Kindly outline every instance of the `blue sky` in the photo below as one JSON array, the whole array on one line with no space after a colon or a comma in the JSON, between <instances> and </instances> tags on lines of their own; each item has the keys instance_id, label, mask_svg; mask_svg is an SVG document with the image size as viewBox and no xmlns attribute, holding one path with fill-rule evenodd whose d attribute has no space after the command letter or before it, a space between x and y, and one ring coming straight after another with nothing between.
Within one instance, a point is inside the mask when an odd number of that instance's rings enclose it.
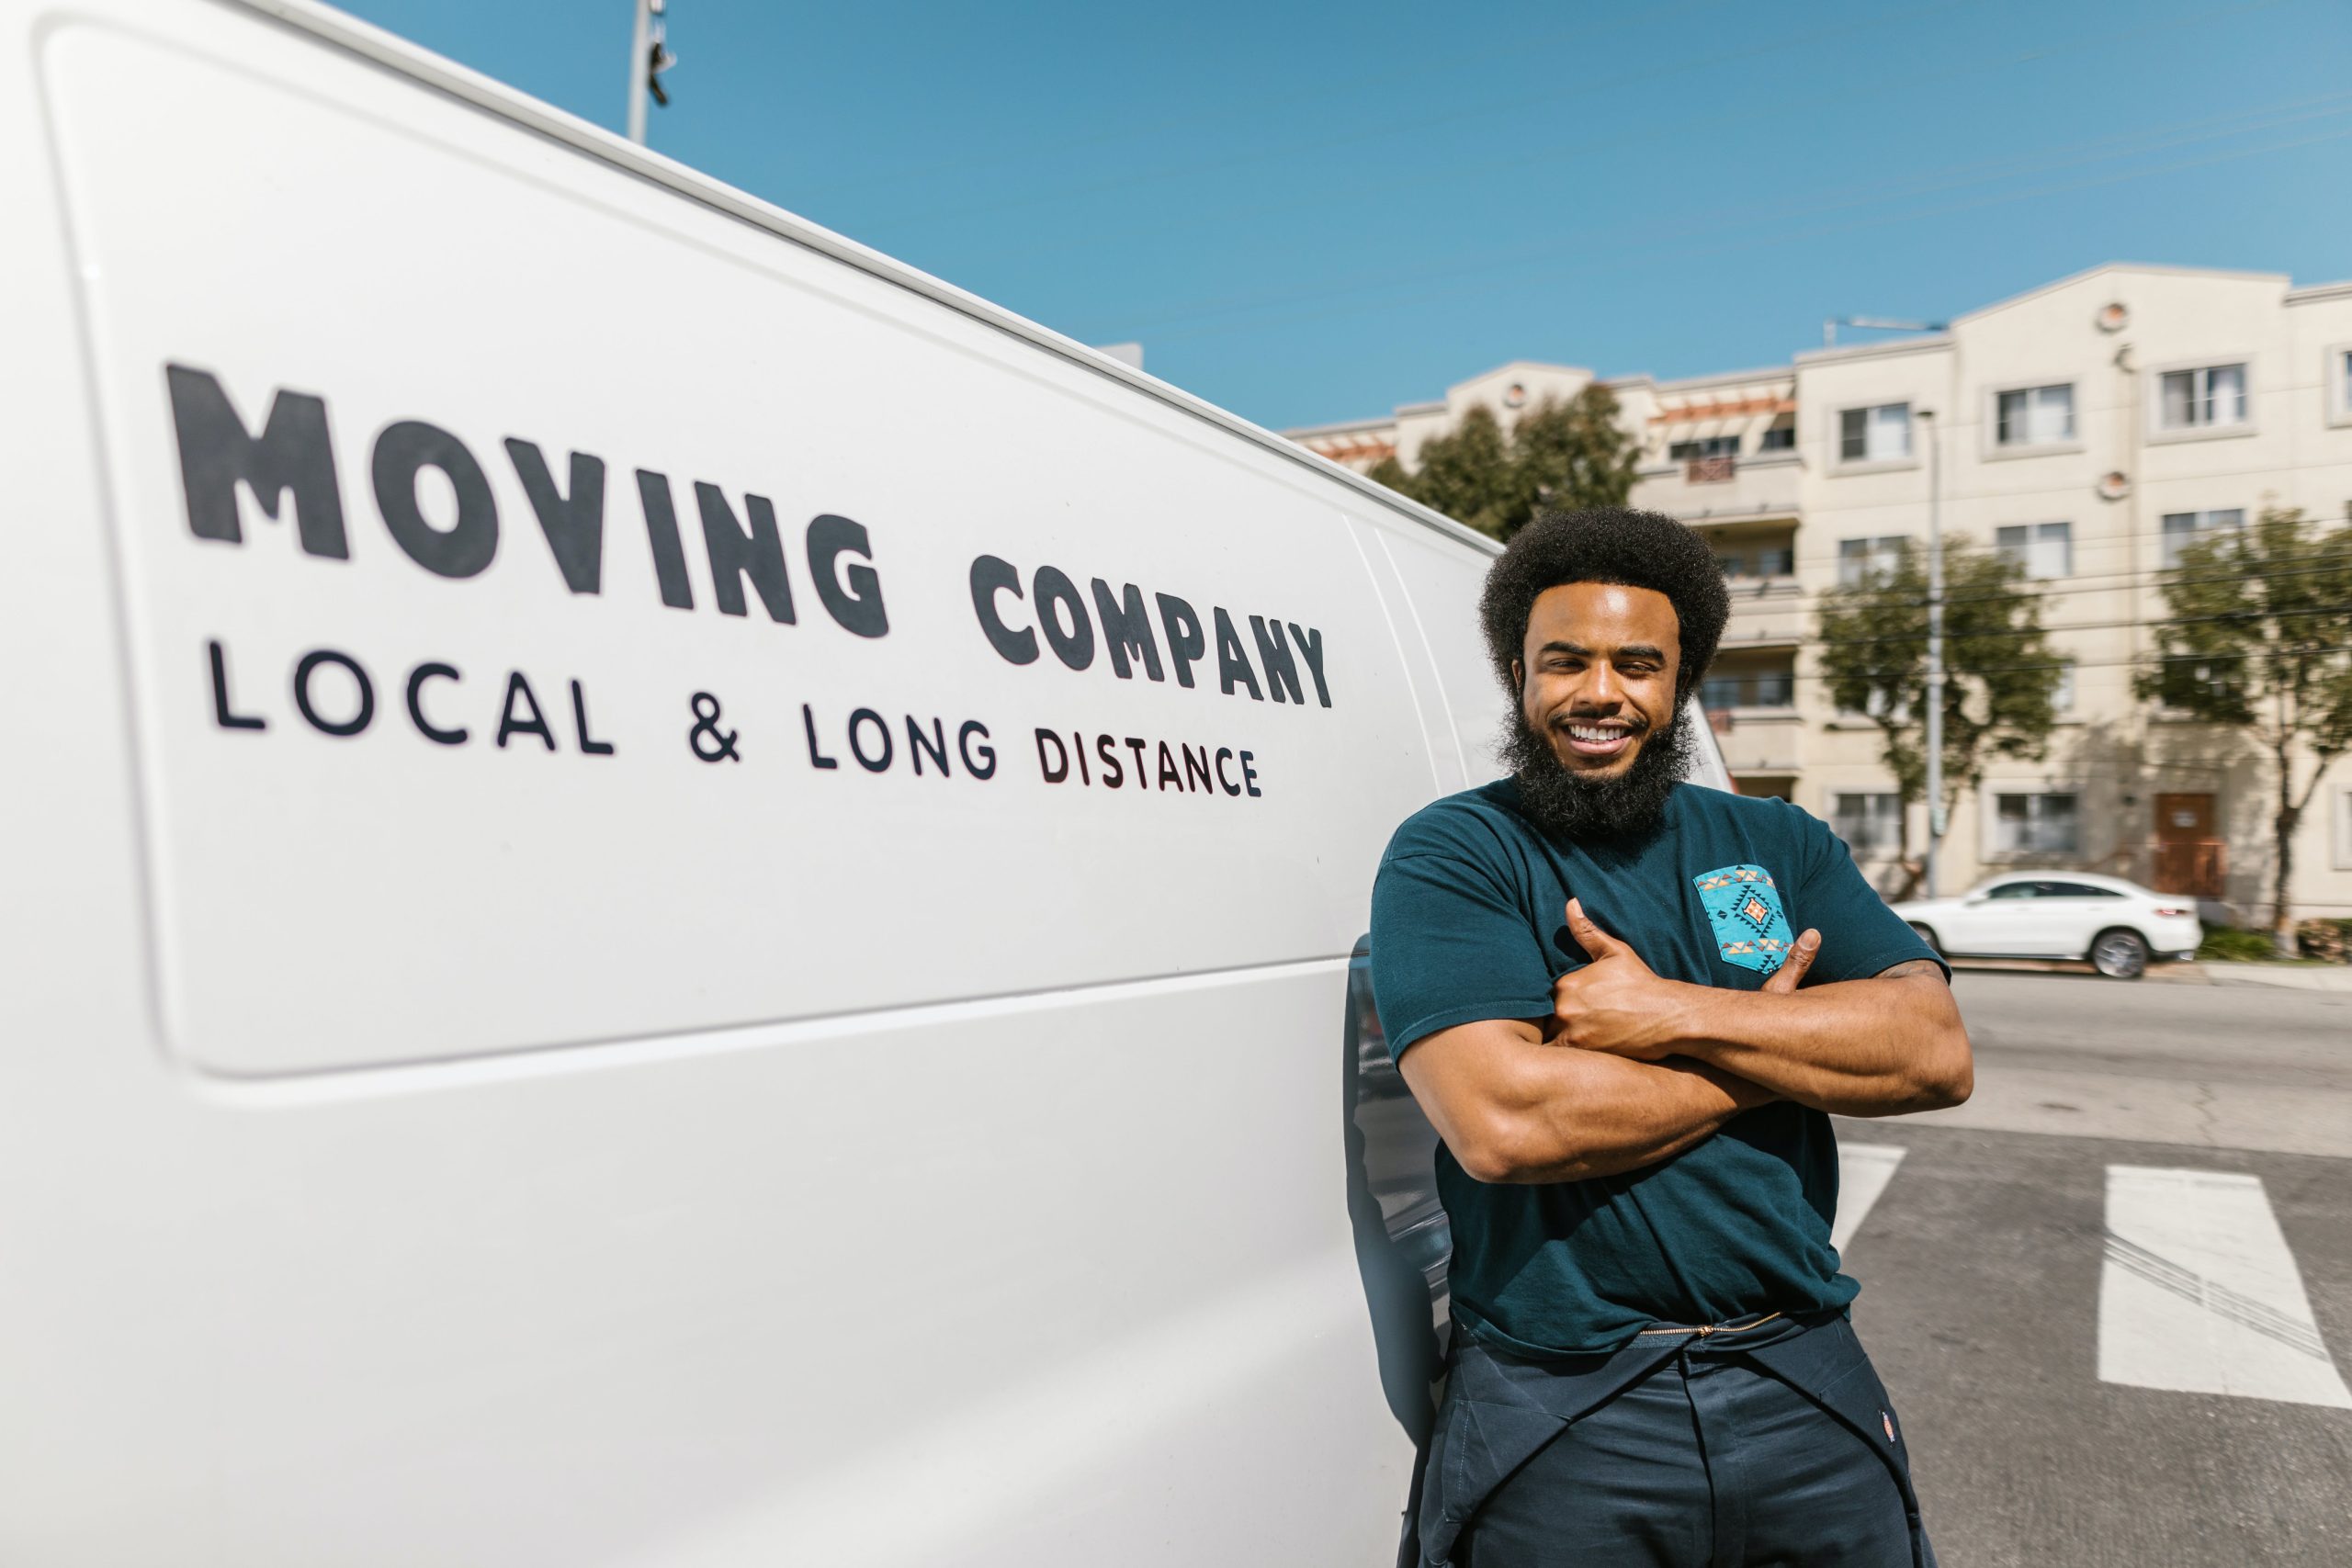
<instances>
[{"instance_id":1,"label":"blue sky","mask_svg":"<svg viewBox=\"0 0 2352 1568\"><path fill-rule=\"evenodd\" d=\"M1153 373L1275 427L1375 414L1513 357L1672 376L1773 363L1816 343L1827 315L1951 316L2108 259L2280 271L2307 283L2352 276L2352 7L2335 0L1891 0L1766 6L1733 0L1542 5L1087 3L792 5L769 0L670 0L673 107L652 110L651 142L663 152L1088 342L1142 340ZM631 0L345 0L354 13L600 124L620 127Z\"/></svg>"}]
</instances>

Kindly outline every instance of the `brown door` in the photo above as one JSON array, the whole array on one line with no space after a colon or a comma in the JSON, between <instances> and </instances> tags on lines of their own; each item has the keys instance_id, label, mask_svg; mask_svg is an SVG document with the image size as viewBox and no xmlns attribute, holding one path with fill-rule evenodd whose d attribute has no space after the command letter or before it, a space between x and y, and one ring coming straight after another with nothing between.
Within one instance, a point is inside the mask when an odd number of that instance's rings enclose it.
<instances>
[{"instance_id":1,"label":"brown door","mask_svg":"<svg viewBox=\"0 0 2352 1568\"><path fill-rule=\"evenodd\" d=\"M2155 887L2161 892L2215 898L2221 897L2225 872L2225 846L2214 832L2215 797L2211 793L2158 795L2155 798Z\"/></svg>"}]
</instances>

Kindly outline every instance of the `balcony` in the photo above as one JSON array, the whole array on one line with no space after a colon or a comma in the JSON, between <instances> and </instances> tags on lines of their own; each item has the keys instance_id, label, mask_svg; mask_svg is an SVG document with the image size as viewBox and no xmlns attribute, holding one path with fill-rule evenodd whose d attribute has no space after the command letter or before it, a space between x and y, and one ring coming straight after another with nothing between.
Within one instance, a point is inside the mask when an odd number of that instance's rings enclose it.
<instances>
[{"instance_id":1,"label":"balcony","mask_svg":"<svg viewBox=\"0 0 2352 1568\"><path fill-rule=\"evenodd\" d=\"M1742 648L1792 647L1801 643L1807 634L1806 599L1794 576L1725 578L1732 611L1719 648L1724 652Z\"/></svg>"},{"instance_id":2,"label":"balcony","mask_svg":"<svg viewBox=\"0 0 2352 1568\"><path fill-rule=\"evenodd\" d=\"M1708 710L1708 716L1727 768L1736 776L1792 776L1802 770L1805 725L1795 707L1753 706Z\"/></svg>"},{"instance_id":3,"label":"balcony","mask_svg":"<svg viewBox=\"0 0 2352 1568\"><path fill-rule=\"evenodd\" d=\"M1639 468L1628 504L1664 513L1698 526L1712 523L1796 517L1804 461L1797 451L1783 450L1748 456L1702 457L1650 463Z\"/></svg>"}]
</instances>

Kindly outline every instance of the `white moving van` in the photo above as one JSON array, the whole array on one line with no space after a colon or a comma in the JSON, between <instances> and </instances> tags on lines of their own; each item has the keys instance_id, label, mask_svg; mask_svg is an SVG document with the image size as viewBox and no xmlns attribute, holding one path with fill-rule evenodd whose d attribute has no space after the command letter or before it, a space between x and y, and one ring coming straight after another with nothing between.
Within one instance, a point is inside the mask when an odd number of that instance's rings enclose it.
<instances>
[{"instance_id":1,"label":"white moving van","mask_svg":"<svg viewBox=\"0 0 2352 1568\"><path fill-rule=\"evenodd\" d=\"M125 1566L1385 1562L1414 1453L1374 1359L1380 1246L1442 1281L1422 1127L1350 1014L1348 973L1385 835L1423 801L1485 778L1498 705L1472 613L1489 544L1148 378L330 11L293 0L0 0L0 295L9 308L0 613L8 748L0 784L0 1563Z\"/></svg>"}]
</instances>

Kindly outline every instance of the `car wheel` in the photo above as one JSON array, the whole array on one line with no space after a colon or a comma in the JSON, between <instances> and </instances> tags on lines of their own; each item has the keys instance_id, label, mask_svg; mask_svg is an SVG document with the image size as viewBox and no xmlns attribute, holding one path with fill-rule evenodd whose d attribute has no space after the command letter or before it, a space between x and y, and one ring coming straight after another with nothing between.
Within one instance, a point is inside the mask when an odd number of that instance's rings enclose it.
<instances>
[{"instance_id":1,"label":"car wheel","mask_svg":"<svg viewBox=\"0 0 2352 1568\"><path fill-rule=\"evenodd\" d=\"M2100 975L2115 979L2138 979L2145 973L2150 952L2144 940L2134 931L2121 929L2112 929L2098 934L2090 947L2089 961Z\"/></svg>"},{"instance_id":2,"label":"car wheel","mask_svg":"<svg viewBox=\"0 0 2352 1568\"><path fill-rule=\"evenodd\" d=\"M1924 942L1930 952L1939 957L1945 956L1932 929L1920 922L1909 922L1911 931Z\"/></svg>"}]
</instances>

